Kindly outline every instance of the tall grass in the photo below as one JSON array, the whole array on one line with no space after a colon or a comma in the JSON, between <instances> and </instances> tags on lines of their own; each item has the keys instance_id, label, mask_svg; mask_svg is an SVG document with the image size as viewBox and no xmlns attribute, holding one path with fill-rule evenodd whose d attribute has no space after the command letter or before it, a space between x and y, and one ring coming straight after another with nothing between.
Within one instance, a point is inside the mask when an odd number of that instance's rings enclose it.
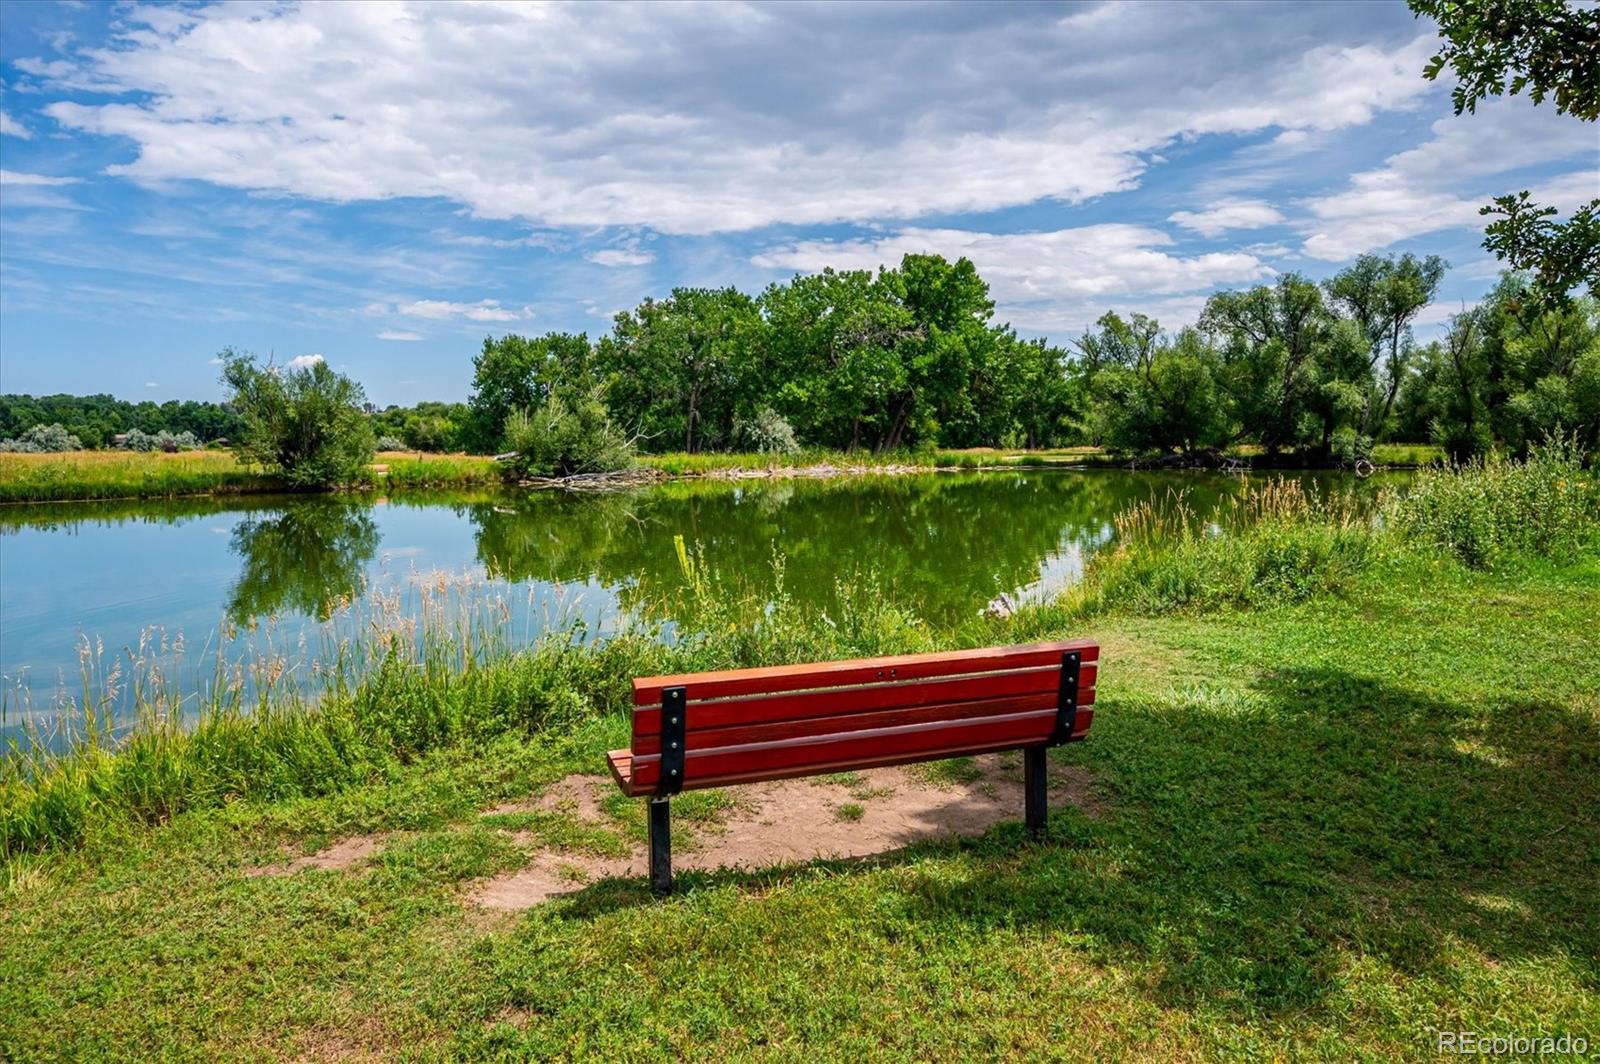
<instances>
[{"instance_id":1,"label":"tall grass","mask_svg":"<svg viewBox=\"0 0 1600 1064\"><path fill-rule=\"evenodd\" d=\"M201 451L170 454L157 452L81 451L50 454L0 454L0 503L123 498L159 498L212 493L219 494L289 490L280 479L241 466L229 451Z\"/></svg>"},{"instance_id":2,"label":"tall grass","mask_svg":"<svg viewBox=\"0 0 1600 1064\"><path fill-rule=\"evenodd\" d=\"M1090 560L1083 582L1066 594L1064 605L1083 614L1112 609L1155 614L1175 610L1258 606L1301 602L1316 596L1343 592L1366 568L1374 551L1370 524L1352 495L1343 492L1321 497L1309 495L1299 481L1271 479L1228 499L1221 511L1202 520L1180 491L1134 506L1115 517L1116 546Z\"/></svg>"},{"instance_id":3,"label":"tall grass","mask_svg":"<svg viewBox=\"0 0 1600 1064\"><path fill-rule=\"evenodd\" d=\"M374 485L387 487L391 490L489 486L502 484L501 472L492 457L461 454L385 453L378 454L376 461L380 467L386 467L386 471L373 477Z\"/></svg>"},{"instance_id":4,"label":"tall grass","mask_svg":"<svg viewBox=\"0 0 1600 1064\"><path fill-rule=\"evenodd\" d=\"M1585 455L1576 440L1557 437L1534 449L1524 463L1497 455L1456 466L1444 466L1423 470L1403 494L1389 492L1381 508L1383 523L1396 535L1421 547L1442 551L1471 567L1488 569L1515 555L1532 555L1559 561L1569 561L1594 543L1600 521L1600 481L1584 467Z\"/></svg>"}]
</instances>

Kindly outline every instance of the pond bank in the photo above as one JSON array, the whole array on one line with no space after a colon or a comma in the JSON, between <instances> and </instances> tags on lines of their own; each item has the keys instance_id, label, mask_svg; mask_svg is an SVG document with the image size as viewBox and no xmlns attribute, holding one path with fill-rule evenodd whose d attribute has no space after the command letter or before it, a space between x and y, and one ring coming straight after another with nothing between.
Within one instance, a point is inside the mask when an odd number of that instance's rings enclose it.
<instances>
[{"instance_id":1,"label":"pond bank","mask_svg":"<svg viewBox=\"0 0 1600 1064\"><path fill-rule=\"evenodd\" d=\"M283 480L240 465L230 451L206 451L171 454L155 452L82 451L59 454L0 454L0 504L123 499L156 499L208 495L279 494L295 491ZM1128 468L1128 459L1109 456L1092 447L1039 451L964 450L878 456L815 451L779 458L764 454L673 454L640 456L638 467L675 479L712 477L728 479L889 475L1013 468L1032 469ZM365 483L350 486L355 490L394 490L487 487L503 485L501 471L489 456L380 452ZM1411 469L1441 457L1438 448L1422 445L1378 445L1373 460L1379 469ZM1274 465L1270 472L1295 472L1291 467ZM1238 460L1247 465L1253 456L1242 450Z\"/></svg>"}]
</instances>

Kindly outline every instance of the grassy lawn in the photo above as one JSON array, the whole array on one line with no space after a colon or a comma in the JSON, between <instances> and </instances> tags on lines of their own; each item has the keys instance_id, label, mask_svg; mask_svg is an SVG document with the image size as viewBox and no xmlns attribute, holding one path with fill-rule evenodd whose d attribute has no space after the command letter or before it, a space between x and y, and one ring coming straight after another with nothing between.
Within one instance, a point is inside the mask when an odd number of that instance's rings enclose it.
<instances>
[{"instance_id":1,"label":"grassy lawn","mask_svg":"<svg viewBox=\"0 0 1600 1064\"><path fill-rule=\"evenodd\" d=\"M680 896L654 903L638 880L605 880L523 914L491 914L465 904L474 881L528 863L538 845L607 851L640 832L641 802L608 802L609 833L541 818L536 843L515 839L485 810L575 772L597 772L627 729L616 713L521 738L446 745L331 797L242 802L180 815L156 829L106 827L78 848L12 864L0 901L0 1060L529 1057L859 1059L1433 1057L1432 1029L1600 1034L1600 563L1591 557L1563 570L1532 562L1483 575L1445 561L1385 561L1342 596L1289 607L1160 616L1099 616L1069 633L1099 637L1106 653L1092 741L1053 754L1090 772L1105 814L1055 810L1047 844L1029 845L1018 821L976 840L920 845L864 862L682 875ZM251 877L246 871L353 833L392 832L371 860L351 870Z\"/></svg>"}]
</instances>

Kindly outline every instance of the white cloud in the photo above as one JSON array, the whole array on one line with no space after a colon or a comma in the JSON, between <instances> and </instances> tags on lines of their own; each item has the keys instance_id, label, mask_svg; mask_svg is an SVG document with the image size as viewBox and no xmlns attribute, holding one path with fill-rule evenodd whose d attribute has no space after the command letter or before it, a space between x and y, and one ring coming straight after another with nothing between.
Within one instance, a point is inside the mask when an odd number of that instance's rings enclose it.
<instances>
[{"instance_id":1,"label":"white cloud","mask_svg":"<svg viewBox=\"0 0 1600 1064\"><path fill-rule=\"evenodd\" d=\"M1566 211L1600 194L1600 172L1596 169L1597 142L1594 127L1518 98L1490 100L1476 114L1442 119L1432 124L1430 138L1414 148L1390 156L1381 168L1352 174L1345 189L1305 201L1306 216L1296 223L1305 237L1303 249L1309 257L1338 262L1415 236L1451 228L1483 228L1479 209L1495 196L1529 184L1512 176L1519 170L1587 158L1586 168L1542 181L1530 191L1534 199Z\"/></svg>"},{"instance_id":2,"label":"white cloud","mask_svg":"<svg viewBox=\"0 0 1600 1064\"><path fill-rule=\"evenodd\" d=\"M655 260L654 253L632 249L604 249L585 256L588 260L599 265L610 267L623 267L647 265Z\"/></svg>"},{"instance_id":3,"label":"white cloud","mask_svg":"<svg viewBox=\"0 0 1600 1064\"><path fill-rule=\"evenodd\" d=\"M1262 228L1282 223L1285 219L1281 212L1263 200L1227 199L1213 202L1199 211L1179 211L1170 215L1168 220L1197 232L1206 237L1214 237L1233 230Z\"/></svg>"},{"instance_id":4,"label":"white cloud","mask_svg":"<svg viewBox=\"0 0 1600 1064\"><path fill-rule=\"evenodd\" d=\"M1365 123L1380 111L1409 107L1432 89L1418 74L1436 39L1392 9L1120 5L1069 13L1042 4L1002 10L751 5L543 6L392 3L130 8L114 42L57 60L17 59L18 70L75 99L55 102L45 112L69 128L132 140L137 155L109 171L147 182L185 179L339 201L442 196L480 215L557 226L644 226L679 234L992 210L1047 199L1076 202L1133 186L1156 153L1177 139L1207 134L1321 131Z\"/></svg>"},{"instance_id":5,"label":"white cloud","mask_svg":"<svg viewBox=\"0 0 1600 1064\"><path fill-rule=\"evenodd\" d=\"M155 389L160 387L159 382L153 381L144 381L144 387L148 389Z\"/></svg>"},{"instance_id":6,"label":"white cloud","mask_svg":"<svg viewBox=\"0 0 1600 1064\"><path fill-rule=\"evenodd\" d=\"M475 303L466 303L424 299L398 305L395 309L402 315L432 320L445 320L457 318L475 322L508 322L532 317L531 309L525 307L520 310L502 307L498 301L485 299Z\"/></svg>"},{"instance_id":7,"label":"white cloud","mask_svg":"<svg viewBox=\"0 0 1600 1064\"><path fill-rule=\"evenodd\" d=\"M289 369L306 369L321 363L325 362L325 357L320 353L311 353L291 358L286 364Z\"/></svg>"},{"instance_id":8,"label":"white cloud","mask_svg":"<svg viewBox=\"0 0 1600 1064\"><path fill-rule=\"evenodd\" d=\"M421 341L425 339L424 334L418 332L392 329L385 329L377 332L376 337L381 340L410 342Z\"/></svg>"},{"instance_id":9,"label":"white cloud","mask_svg":"<svg viewBox=\"0 0 1600 1064\"><path fill-rule=\"evenodd\" d=\"M0 169L0 184L9 187L50 187L68 185L77 183L79 179L74 177L44 175Z\"/></svg>"},{"instance_id":10,"label":"white cloud","mask_svg":"<svg viewBox=\"0 0 1600 1064\"><path fill-rule=\"evenodd\" d=\"M10 136L25 140L32 140L33 133L25 127L4 110L0 110L0 135Z\"/></svg>"},{"instance_id":11,"label":"white cloud","mask_svg":"<svg viewBox=\"0 0 1600 1064\"><path fill-rule=\"evenodd\" d=\"M1108 309L1153 307L1171 317L1191 321L1206 291L1217 285L1249 283L1269 277L1273 271L1255 255L1232 251L1179 257L1162 249L1174 243L1168 233L1142 226L1107 224L1042 232L998 234L949 229L907 229L881 238L843 241L802 241L765 250L751 261L764 268L816 271L828 266L843 269L873 269L881 265L895 265L906 253L935 252L951 259L969 257L990 285L1002 316L1022 328L1038 330L1085 327Z\"/></svg>"}]
</instances>

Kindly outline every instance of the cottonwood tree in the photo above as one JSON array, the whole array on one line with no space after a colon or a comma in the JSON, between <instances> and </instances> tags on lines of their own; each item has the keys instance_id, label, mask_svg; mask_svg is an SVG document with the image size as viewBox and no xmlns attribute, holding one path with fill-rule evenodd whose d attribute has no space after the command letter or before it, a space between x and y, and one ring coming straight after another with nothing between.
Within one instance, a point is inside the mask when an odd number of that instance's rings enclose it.
<instances>
[{"instance_id":1,"label":"cottonwood tree","mask_svg":"<svg viewBox=\"0 0 1600 1064\"><path fill-rule=\"evenodd\" d=\"M635 432L658 443L667 441L689 453L726 444L732 438L733 422L742 395L760 374L761 321L755 300L731 287L720 289L677 288L664 300L646 299L636 310L617 314L612 334L601 342L597 354L609 401L626 425L637 425Z\"/></svg>"},{"instance_id":2,"label":"cottonwood tree","mask_svg":"<svg viewBox=\"0 0 1600 1064\"><path fill-rule=\"evenodd\" d=\"M1200 328L1219 340L1224 387L1229 397L1240 437L1258 440L1271 457L1298 442L1303 417L1323 400L1324 371L1343 360L1329 355L1326 346L1343 341L1335 328L1336 322L1316 284L1296 274L1286 274L1274 285L1216 294L1209 299L1200 319ZM1333 428L1330 421L1325 430L1325 443Z\"/></svg>"},{"instance_id":3,"label":"cottonwood tree","mask_svg":"<svg viewBox=\"0 0 1600 1064\"><path fill-rule=\"evenodd\" d=\"M1335 304L1348 312L1370 342L1368 366L1375 384L1362 411L1359 429L1362 435L1377 436L1387 425L1398 393L1405 380L1414 351L1410 330L1419 312L1432 302L1449 264L1436 255L1420 259L1410 253L1397 256L1361 255L1351 266L1325 281L1324 287Z\"/></svg>"}]
</instances>

